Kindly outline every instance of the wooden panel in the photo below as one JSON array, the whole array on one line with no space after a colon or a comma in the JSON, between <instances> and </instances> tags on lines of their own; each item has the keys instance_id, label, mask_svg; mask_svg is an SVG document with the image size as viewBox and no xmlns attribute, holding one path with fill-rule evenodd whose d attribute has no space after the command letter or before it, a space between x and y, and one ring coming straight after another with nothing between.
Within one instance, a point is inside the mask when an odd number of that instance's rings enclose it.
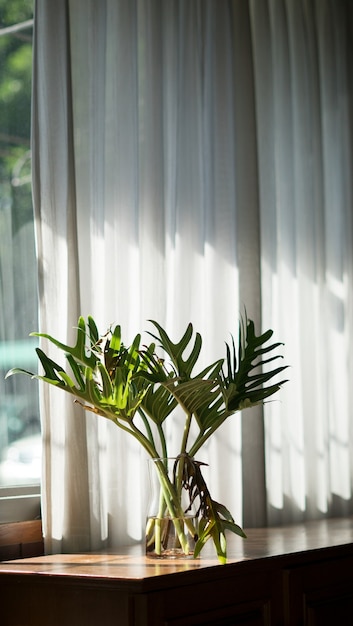
<instances>
[{"instance_id":1,"label":"wooden panel","mask_svg":"<svg viewBox=\"0 0 353 626\"><path fill-rule=\"evenodd\" d=\"M27 577L23 580L17 577L1 581L0 592L0 620L1 626L125 626L134 626L131 616L129 595L116 591L112 585L107 587L103 584L95 585L88 582L78 584L74 581L62 581L48 577Z\"/></svg>"},{"instance_id":2,"label":"wooden panel","mask_svg":"<svg viewBox=\"0 0 353 626\"><path fill-rule=\"evenodd\" d=\"M0 561L16 559L26 557L41 556L44 552L44 546L42 534L42 527L40 519L31 521L0 524Z\"/></svg>"},{"instance_id":3,"label":"wooden panel","mask_svg":"<svg viewBox=\"0 0 353 626\"><path fill-rule=\"evenodd\" d=\"M319 563L309 563L304 566L289 569L284 572L285 586L285 602L287 622L289 626L332 626L335 622L341 626L353 624L353 556L345 558L335 559L328 559Z\"/></svg>"},{"instance_id":4,"label":"wooden panel","mask_svg":"<svg viewBox=\"0 0 353 626\"><path fill-rule=\"evenodd\" d=\"M260 626L268 626L282 623L281 576L281 571L271 567L270 563L254 564L251 572L240 564L234 567L230 566L219 566L216 571L219 575L211 580L198 580L196 576L190 585L185 584L176 577L174 586L165 588L160 592L156 591L148 594L140 594L135 600L136 625L141 626L231 626L235 625Z\"/></svg>"},{"instance_id":5,"label":"wooden panel","mask_svg":"<svg viewBox=\"0 0 353 626\"><path fill-rule=\"evenodd\" d=\"M315 593L305 594L304 601L304 623L308 626L331 626L335 624L342 626L350 626L353 622L353 603L352 580L337 588L334 587L327 589L322 588L319 593Z\"/></svg>"},{"instance_id":6,"label":"wooden panel","mask_svg":"<svg viewBox=\"0 0 353 626\"><path fill-rule=\"evenodd\" d=\"M256 601L249 603L240 603L225 607L221 606L214 610L203 613L196 614L191 617L185 616L180 619L171 619L164 622L165 626L271 626L271 604L269 601L261 602Z\"/></svg>"}]
</instances>

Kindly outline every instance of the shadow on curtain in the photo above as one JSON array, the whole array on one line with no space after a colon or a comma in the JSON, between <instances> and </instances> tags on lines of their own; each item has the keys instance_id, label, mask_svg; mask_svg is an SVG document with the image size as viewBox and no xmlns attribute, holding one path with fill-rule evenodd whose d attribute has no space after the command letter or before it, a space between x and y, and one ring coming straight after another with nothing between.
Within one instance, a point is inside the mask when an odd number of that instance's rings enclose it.
<instances>
[{"instance_id":1,"label":"shadow on curtain","mask_svg":"<svg viewBox=\"0 0 353 626\"><path fill-rule=\"evenodd\" d=\"M126 341L156 318L177 340L190 320L203 335L205 362L223 355L230 333L237 334L238 317L245 307L258 328L274 328L276 340L284 340L286 362L291 363L290 382L275 401L257 409L232 419L209 445L202 460L210 463L210 487L243 525L266 525L352 512L352 465L351 372L352 192L350 174L352 163L352 16L349 2L302 0L241 1L95 0L59 1L49 8L44 0L36 0L33 114L33 175L41 303L41 330L70 341L79 314L95 316L103 332L113 322L121 323ZM43 389L41 402L44 446L43 511L47 550L78 550L140 541L144 521L145 493L145 460L139 449L112 426L83 413L54 390ZM176 423L170 431L171 440L179 430Z\"/></svg>"}]
</instances>

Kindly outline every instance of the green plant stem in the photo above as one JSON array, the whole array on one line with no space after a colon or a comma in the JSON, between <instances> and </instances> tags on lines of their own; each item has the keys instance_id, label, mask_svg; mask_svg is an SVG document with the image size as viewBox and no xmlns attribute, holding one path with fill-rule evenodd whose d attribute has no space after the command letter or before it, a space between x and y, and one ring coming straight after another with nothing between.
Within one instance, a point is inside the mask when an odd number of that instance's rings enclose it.
<instances>
[{"instance_id":1,"label":"green plant stem","mask_svg":"<svg viewBox=\"0 0 353 626\"><path fill-rule=\"evenodd\" d=\"M155 447L152 434L151 432L152 441L138 428L133 424L132 420L128 420L129 427L124 424L119 420L115 414L111 415L109 412L97 411L98 414L109 419L115 423L118 427L132 435L136 439L139 441L139 442L147 452L150 457L154 458L158 457L158 452Z\"/></svg>"},{"instance_id":2,"label":"green plant stem","mask_svg":"<svg viewBox=\"0 0 353 626\"><path fill-rule=\"evenodd\" d=\"M149 423L147 418L145 414L141 408L139 408L139 414L143 422L146 429L148 439L154 447L155 449L155 444L153 434Z\"/></svg>"},{"instance_id":3,"label":"green plant stem","mask_svg":"<svg viewBox=\"0 0 353 626\"><path fill-rule=\"evenodd\" d=\"M178 493L168 476L168 471L167 460L164 462L158 458L158 454L156 449L152 442L130 421L130 428L116 421L117 425L134 436L155 461L163 494L163 496L160 500L160 505L157 519L155 521L155 553L161 555L161 525L160 521L164 516L165 507L167 507L173 524L174 524L182 550L187 555L189 551L188 541L185 535L183 524L184 514ZM185 521L193 537L196 533L196 530L190 520L186 518ZM166 452L166 444L164 434L161 438L163 446Z\"/></svg>"},{"instance_id":4,"label":"green plant stem","mask_svg":"<svg viewBox=\"0 0 353 626\"><path fill-rule=\"evenodd\" d=\"M183 519L187 525L192 536L196 535L196 530L192 522L185 517L181 504L178 492L175 487L169 479L167 466L162 459L157 459L154 464L159 475L159 480L163 494L163 498L168 511L177 533L179 541L183 551L187 555L189 552L189 548L188 541L183 528ZM158 546L156 543L156 553L160 555L161 549L160 542ZM161 502L160 503L160 513L162 513Z\"/></svg>"},{"instance_id":5,"label":"green plant stem","mask_svg":"<svg viewBox=\"0 0 353 626\"><path fill-rule=\"evenodd\" d=\"M182 454L186 452L188 438L189 436L192 418L192 413L188 412L187 411L187 415L184 427L183 436L180 452Z\"/></svg>"},{"instance_id":6,"label":"green plant stem","mask_svg":"<svg viewBox=\"0 0 353 626\"><path fill-rule=\"evenodd\" d=\"M188 412L187 411L187 415L184 427L183 436L180 452L178 466L176 484L177 492L180 496L182 488L182 479L184 468L184 461L183 456L186 452L188 438L189 436L192 418L192 413Z\"/></svg>"},{"instance_id":7,"label":"green plant stem","mask_svg":"<svg viewBox=\"0 0 353 626\"><path fill-rule=\"evenodd\" d=\"M170 481L167 473L168 471L163 462L158 459L155 463L160 478L160 482L163 494L163 498L168 509L172 521L175 527L182 549L186 555L188 552L188 543L184 533L184 530L180 522L183 517L183 512L179 503L178 496L174 489L174 487ZM161 519L164 515L164 507L161 500L159 514ZM161 549L160 545L156 545L156 551L158 555Z\"/></svg>"},{"instance_id":8,"label":"green plant stem","mask_svg":"<svg viewBox=\"0 0 353 626\"><path fill-rule=\"evenodd\" d=\"M205 432L200 433L193 444L188 453L190 457L194 457L198 451L215 431L219 428L230 415L232 415L232 411L226 411L223 415L221 419L217 420L215 424Z\"/></svg>"},{"instance_id":9,"label":"green plant stem","mask_svg":"<svg viewBox=\"0 0 353 626\"><path fill-rule=\"evenodd\" d=\"M168 467L158 457L158 453L153 443L133 424L132 420L129 421L129 427L118 421L114 414L114 421L119 427L128 432L137 439L147 452L152 459L157 459L155 462L158 473L166 507L167 507L172 521L174 525L182 548L186 555L189 551L187 538L185 535L183 526L180 520L184 519L184 512L182 509L178 494L174 486L171 482L168 476ZM161 537L157 523L156 543L156 553L160 555L161 549ZM196 535L196 530L190 520L185 519L192 536ZM159 429L162 446L166 453L166 444L163 432ZM108 417L107 413L103 416ZM162 516L164 515L164 507Z\"/></svg>"},{"instance_id":10,"label":"green plant stem","mask_svg":"<svg viewBox=\"0 0 353 626\"><path fill-rule=\"evenodd\" d=\"M167 445L166 440L162 426L159 422L157 427L161 445L162 453L161 457L165 459L169 458L168 457Z\"/></svg>"}]
</instances>

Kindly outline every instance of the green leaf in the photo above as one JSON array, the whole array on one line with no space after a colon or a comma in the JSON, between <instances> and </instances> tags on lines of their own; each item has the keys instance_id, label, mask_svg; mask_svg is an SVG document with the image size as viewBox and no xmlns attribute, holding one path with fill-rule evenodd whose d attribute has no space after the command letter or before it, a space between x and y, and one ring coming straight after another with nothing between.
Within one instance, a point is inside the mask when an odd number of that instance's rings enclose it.
<instances>
[{"instance_id":1,"label":"green leaf","mask_svg":"<svg viewBox=\"0 0 353 626\"><path fill-rule=\"evenodd\" d=\"M110 347L113 351L118 352L120 351L122 343L121 340L121 327L120 325L116 325L112 334L110 341Z\"/></svg>"},{"instance_id":2,"label":"green leaf","mask_svg":"<svg viewBox=\"0 0 353 626\"><path fill-rule=\"evenodd\" d=\"M180 457L183 464L183 486L189 493L191 504L199 501L198 517L201 517L198 528L198 538L195 546L194 553L195 559L207 541L212 538L220 562L225 563L227 558L226 549L227 544L226 541L225 531L229 530L245 538L245 532L237 525L228 509L223 505L213 500L211 496L201 471L201 463L197 461L185 454Z\"/></svg>"},{"instance_id":3,"label":"green leaf","mask_svg":"<svg viewBox=\"0 0 353 626\"><path fill-rule=\"evenodd\" d=\"M132 344L130 348L127 353L125 363L126 367L133 373L137 371L139 367L140 361L139 348L141 339L141 335L139 333L134 339Z\"/></svg>"},{"instance_id":4,"label":"green leaf","mask_svg":"<svg viewBox=\"0 0 353 626\"><path fill-rule=\"evenodd\" d=\"M98 349L98 347L100 343L100 339L99 332L94 319L90 316L88 316L87 320L88 324L89 334L90 344L92 348Z\"/></svg>"},{"instance_id":5,"label":"green leaf","mask_svg":"<svg viewBox=\"0 0 353 626\"><path fill-rule=\"evenodd\" d=\"M16 374L24 374L33 378L36 378L37 375L33 373L28 371L21 368L12 368L6 373L5 378L6 379Z\"/></svg>"},{"instance_id":6,"label":"green leaf","mask_svg":"<svg viewBox=\"0 0 353 626\"><path fill-rule=\"evenodd\" d=\"M57 372L64 372L63 367L58 364L45 354L40 348L36 348L37 354L45 372L45 379L57 383L55 384L63 385L65 384L63 380L58 376Z\"/></svg>"},{"instance_id":7,"label":"green leaf","mask_svg":"<svg viewBox=\"0 0 353 626\"><path fill-rule=\"evenodd\" d=\"M166 387L160 386L149 385L146 389L142 404L143 408L155 424L156 423L161 425L177 406L177 401Z\"/></svg>"},{"instance_id":8,"label":"green leaf","mask_svg":"<svg viewBox=\"0 0 353 626\"><path fill-rule=\"evenodd\" d=\"M172 342L164 329L156 321L150 320L153 325L157 328L159 335L157 336L150 333L155 339L159 340L163 349L169 355L175 367L178 376L183 379L191 377L191 372L198 358L202 344L202 340L200 334L196 333L194 344L187 359L183 359L182 355L188 346L190 348L189 344L191 340L193 332L193 327L190 322L181 340L177 343Z\"/></svg>"},{"instance_id":9,"label":"green leaf","mask_svg":"<svg viewBox=\"0 0 353 626\"><path fill-rule=\"evenodd\" d=\"M195 411L195 415L201 434L204 433L218 423L218 424L222 423L226 410L223 395L220 395L220 390L219 387L210 392L210 402L204 406Z\"/></svg>"},{"instance_id":10,"label":"green leaf","mask_svg":"<svg viewBox=\"0 0 353 626\"><path fill-rule=\"evenodd\" d=\"M107 370L103 363L99 363L98 365L98 369L100 373L102 382L102 395L105 399L109 399L112 398L113 394L113 385L111 379Z\"/></svg>"},{"instance_id":11,"label":"green leaf","mask_svg":"<svg viewBox=\"0 0 353 626\"><path fill-rule=\"evenodd\" d=\"M117 367L116 371L114 383L114 400L116 408L120 410L125 410L127 406L129 388L128 384L129 384L128 376L122 367ZM129 377L131 380L131 372Z\"/></svg>"},{"instance_id":12,"label":"green leaf","mask_svg":"<svg viewBox=\"0 0 353 626\"><path fill-rule=\"evenodd\" d=\"M60 376L65 384L71 391L73 393L78 392L80 391L76 388L74 383L70 376L64 371L60 371Z\"/></svg>"},{"instance_id":13,"label":"green leaf","mask_svg":"<svg viewBox=\"0 0 353 626\"><path fill-rule=\"evenodd\" d=\"M278 391L286 380L268 386L264 384L283 372L288 366L280 366L264 372L262 367L278 359L282 359L282 355L275 355L265 359L261 358L266 354L275 350L283 344L277 342L264 347L264 344L269 341L273 334L271 329L256 337L253 320L241 320L239 327L239 347L237 356L233 337L231 347L227 344L226 351L227 375L222 370L221 377L221 384L223 397L228 411L233 412L250 407L263 401Z\"/></svg>"},{"instance_id":14,"label":"green leaf","mask_svg":"<svg viewBox=\"0 0 353 626\"><path fill-rule=\"evenodd\" d=\"M78 387L81 392L85 392L85 383L84 378L81 367L72 356L73 355L66 355L67 360L72 370L76 380L78 384Z\"/></svg>"},{"instance_id":15,"label":"green leaf","mask_svg":"<svg viewBox=\"0 0 353 626\"><path fill-rule=\"evenodd\" d=\"M155 344L153 343L148 346L148 348L140 351L141 362L139 370L134 374L138 377L143 377L147 382L154 383L161 383L174 376L175 376L175 372L168 372L165 366L164 360L157 356L155 352Z\"/></svg>"},{"instance_id":16,"label":"green leaf","mask_svg":"<svg viewBox=\"0 0 353 626\"><path fill-rule=\"evenodd\" d=\"M100 406L102 398L102 395L94 378L92 369L90 367L86 367L85 371L86 387L86 393L83 397L91 404L96 407Z\"/></svg>"},{"instance_id":17,"label":"green leaf","mask_svg":"<svg viewBox=\"0 0 353 626\"><path fill-rule=\"evenodd\" d=\"M78 321L76 345L72 347L62 343L46 333L31 333L31 336L35 336L45 338L50 341L60 349L69 354L70 354L84 364L94 369L98 359L91 350L87 355L86 346L86 323L83 317L81 315Z\"/></svg>"},{"instance_id":18,"label":"green leaf","mask_svg":"<svg viewBox=\"0 0 353 626\"><path fill-rule=\"evenodd\" d=\"M163 383L163 384L172 394L188 414L192 414L214 401L215 397L215 388L216 390L216 396L219 391L219 386L217 381L199 379L198 377L193 379L179 382L177 378Z\"/></svg>"}]
</instances>

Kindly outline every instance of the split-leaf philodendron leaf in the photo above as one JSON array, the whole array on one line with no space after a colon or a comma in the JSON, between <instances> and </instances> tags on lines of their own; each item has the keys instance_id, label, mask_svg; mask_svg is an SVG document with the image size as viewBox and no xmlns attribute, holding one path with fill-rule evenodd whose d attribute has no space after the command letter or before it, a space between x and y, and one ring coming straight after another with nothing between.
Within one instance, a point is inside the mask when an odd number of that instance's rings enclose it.
<instances>
[{"instance_id":1,"label":"split-leaf philodendron leaf","mask_svg":"<svg viewBox=\"0 0 353 626\"><path fill-rule=\"evenodd\" d=\"M257 336L253 321L246 318L240 321L237 344L232 336L231 345L226 344L226 354L199 372L195 372L202 345L201 335L194 332L192 324L188 325L180 341L173 342L161 325L153 320L154 332L149 333L153 340L149 345L141 344L141 335L137 334L130 346L124 345L119 324L101 336L93 317L78 320L75 346L68 346L48 334L32 333L51 342L64 353L66 367L57 363L40 348L36 350L44 373L36 374L17 368L10 370L7 375L23 373L39 379L71 394L84 408L110 420L137 439L150 457L165 459L168 455L165 425L176 409L183 412L185 421L178 457L179 469L174 484L164 475L163 462L160 469L166 503L171 516L175 515L176 491L186 487L192 502L198 504L196 525L193 530L196 541L194 556L198 555L207 541L212 538L220 563L226 562L226 531L245 536L226 507L212 499L201 471L202 463L195 460L195 456L206 442L229 417L235 413L263 402L278 391L286 381L280 377L286 366L277 364L282 357L277 351L282 343L270 343L273 333L271 329Z\"/></svg>"}]
</instances>

